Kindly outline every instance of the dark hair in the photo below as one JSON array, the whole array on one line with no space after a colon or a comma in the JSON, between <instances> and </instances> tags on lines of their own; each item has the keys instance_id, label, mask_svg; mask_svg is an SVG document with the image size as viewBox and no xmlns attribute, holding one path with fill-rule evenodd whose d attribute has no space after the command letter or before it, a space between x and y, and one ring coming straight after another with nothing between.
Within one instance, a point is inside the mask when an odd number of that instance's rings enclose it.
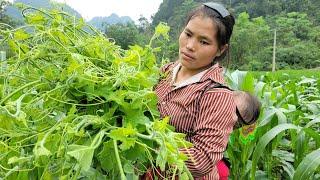
<instances>
[{"instance_id":1,"label":"dark hair","mask_svg":"<svg viewBox=\"0 0 320 180\"><path fill-rule=\"evenodd\" d=\"M195 17L199 16L206 17L210 18L216 26L217 27L217 31L216 36L218 43L218 47L221 51L222 46L226 44L230 44L230 40L235 22L234 18L231 14L223 18L221 15L214 10L204 5L201 5L189 14L185 23L185 27L189 22L189 21ZM214 59L215 61L219 61L223 59L229 51L229 49L227 49L227 50L223 52L224 53Z\"/></svg>"},{"instance_id":2,"label":"dark hair","mask_svg":"<svg viewBox=\"0 0 320 180\"><path fill-rule=\"evenodd\" d=\"M258 120L260 114L261 104L257 97L256 97L252 95L248 92L242 91L236 91L235 97L236 96L240 96L240 97L242 100L244 108L242 108L242 112L239 111L237 106L237 112L238 120L236 126L236 127L240 127L244 125L250 125L254 123Z\"/></svg>"}]
</instances>

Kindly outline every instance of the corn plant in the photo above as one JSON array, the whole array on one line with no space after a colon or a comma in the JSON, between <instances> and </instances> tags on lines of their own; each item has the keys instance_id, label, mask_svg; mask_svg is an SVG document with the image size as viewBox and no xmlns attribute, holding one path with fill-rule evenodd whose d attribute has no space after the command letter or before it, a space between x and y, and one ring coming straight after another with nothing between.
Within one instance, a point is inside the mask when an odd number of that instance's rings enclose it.
<instances>
[{"instance_id":1,"label":"corn plant","mask_svg":"<svg viewBox=\"0 0 320 180\"><path fill-rule=\"evenodd\" d=\"M307 78L302 76L301 79L295 80L277 81L267 76L262 76L256 80L252 75L245 72L236 71L228 74L230 84L233 88L248 91L259 97L262 104L262 112L257 123L255 131L249 135L243 134L244 128L234 131L231 136L226 154L230 160L231 164L231 179L316 179L320 177L320 172L319 168L320 162L320 125L320 99L319 80L314 78Z\"/></svg>"}]
</instances>

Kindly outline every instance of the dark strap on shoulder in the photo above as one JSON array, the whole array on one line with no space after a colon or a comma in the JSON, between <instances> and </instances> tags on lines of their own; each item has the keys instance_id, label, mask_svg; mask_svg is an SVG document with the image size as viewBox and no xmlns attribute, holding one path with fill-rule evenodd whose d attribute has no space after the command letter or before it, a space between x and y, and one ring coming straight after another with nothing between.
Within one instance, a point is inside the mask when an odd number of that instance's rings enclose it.
<instances>
[{"instance_id":1,"label":"dark strap on shoulder","mask_svg":"<svg viewBox=\"0 0 320 180\"><path fill-rule=\"evenodd\" d=\"M211 80L211 82L208 86L207 85L201 93L200 98L204 95L203 94L209 90L217 88L221 88L231 90L229 91L234 91L233 89L229 88L229 87L215 81Z\"/></svg>"},{"instance_id":2,"label":"dark strap on shoulder","mask_svg":"<svg viewBox=\"0 0 320 180\"><path fill-rule=\"evenodd\" d=\"M196 108L198 113L200 110L200 101L206 91L207 92L209 90L216 88L222 88L227 89L231 91L233 91L232 89L222 84L215 81L211 80L211 83L204 88L201 93L198 99L197 100L196 105L197 107Z\"/></svg>"},{"instance_id":3,"label":"dark strap on shoulder","mask_svg":"<svg viewBox=\"0 0 320 180\"><path fill-rule=\"evenodd\" d=\"M230 90L231 91L235 91L233 89L229 88L229 87L224 85L220 83L214 82L214 83L208 86L205 91L206 91L216 88L221 88Z\"/></svg>"}]
</instances>

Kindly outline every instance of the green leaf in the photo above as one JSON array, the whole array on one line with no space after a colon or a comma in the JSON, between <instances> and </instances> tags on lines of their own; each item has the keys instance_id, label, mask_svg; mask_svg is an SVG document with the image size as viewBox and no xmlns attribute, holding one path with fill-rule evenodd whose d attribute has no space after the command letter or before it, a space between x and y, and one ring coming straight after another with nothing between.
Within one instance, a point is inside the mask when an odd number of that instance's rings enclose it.
<instances>
[{"instance_id":1,"label":"green leaf","mask_svg":"<svg viewBox=\"0 0 320 180\"><path fill-rule=\"evenodd\" d=\"M165 166L167 161L168 156L168 152L166 148L164 147L166 146L161 146L159 150L159 152L156 159L156 164L159 168L160 166L161 171L164 171L165 170Z\"/></svg>"},{"instance_id":2,"label":"green leaf","mask_svg":"<svg viewBox=\"0 0 320 180\"><path fill-rule=\"evenodd\" d=\"M316 147L319 147L320 145L320 134L316 131L310 128L303 128L303 131L309 136L313 138L316 143Z\"/></svg>"},{"instance_id":3,"label":"green leaf","mask_svg":"<svg viewBox=\"0 0 320 180\"><path fill-rule=\"evenodd\" d=\"M22 29L17 30L14 34L14 38L17 40L24 40L30 37L31 36Z\"/></svg>"},{"instance_id":4,"label":"green leaf","mask_svg":"<svg viewBox=\"0 0 320 180\"><path fill-rule=\"evenodd\" d=\"M280 109L274 109L276 110L276 114L278 118L278 124L288 123L287 122L287 118L285 114L283 112L282 108L278 108Z\"/></svg>"},{"instance_id":5,"label":"green leaf","mask_svg":"<svg viewBox=\"0 0 320 180\"><path fill-rule=\"evenodd\" d=\"M311 176L320 164L320 149L317 149L308 154L301 162L297 168L295 173L293 177L293 180L308 179L310 179Z\"/></svg>"},{"instance_id":6,"label":"green leaf","mask_svg":"<svg viewBox=\"0 0 320 180\"><path fill-rule=\"evenodd\" d=\"M311 84L317 81L316 79L310 78L304 78L302 81L298 82L297 86L298 85L307 84Z\"/></svg>"},{"instance_id":7,"label":"green leaf","mask_svg":"<svg viewBox=\"0 0 320 180\"><path fill-rule=\"evenodd\" d=\"M242 83L244 79L245 78L247 73L246 71L241 71L237 70L231 73L227 73L226 75L231 88L235 90L240 90L241 88Z\"/></svg>"},{"instance_id":8,"label":"green leaf","mask_svg":"<svg viewBox=\"0 0 320 180\"><path fill-rule=\"evenodd\" d=\"M258 161L259 159L263 154L263 152L268 143L280 133L285 130L292 129L300 130L299 129L299 127L292 124L281 124L276 126L263 135L259 140L259 141L253 153L252 162L251 179L254 180L256 170Z\"/></svg>"},{"instance_id":9,"label":"green leaf","mask_svg":"<svg viewBox=\"0 0 320 180\"><path fill-rule=\"evenodd\" d=\"M104 169L106 171L110 171L119 169L118 168L117 161L115 155L113 144L113 141L109 141L104 143L103 142L103 147L102 151L98 154L98 159L101 164L102 169Z\"/></svg>"},{"instance_id":10,"label":"green leaf","mask_svg":"<svg viewBox=\"0 0 320 180\"><path fill-rule=\"evenodd\" d=\"M182 176L179 176L179 179L184 180L189 180L188 174L185 172L180 175Z\"/></svg>"},{"instance_id":11,"label":"green leaf","mask_svg":"<svg viewBox=\"0 0 320 180\"><path fill-rule=\"evenodd\" d=\"M143 125L149 123L150 123L150 122L149 118L144 115L142 111L143 110L135 109L129 109L131 110L126 110L125 113L126 114L124 118L125 123L126 125L129 124L133 125L134 127L138 124L142 124Z\"/></svg>"},{"instance_id":12,"label":"green leaf","mask_svg":"<svg viewBox=\"0 0 320 180\"><path fill-rule=\"evenodd\" d=\"M71 145L68 147L68 151L67 154L75 158L84 171L90 170L89 169L91 165L94 152L94 148L90 146L78 145Z\"/></svg>"},{"instance_id":13,"label":"green leaf","mask_svg":"<svg viewBox=\"0 0 320 180\"><path fill-rule=\"evenodd\" d=\"M160 23L156 26L155 32L155 36L157 37L162 36L167 40L169 40L169 36L168 34L170 30L170 27L165 23L162 22Z\"/></svg>"},{"instance_id":14,"label":"green leaf","mask_svg":"<svg viewBox=\"0 0 320 180\"><path fill-rule=\"evenodd\" d=\"M94 151L100 144L104 135L104 131L100 131L95 137L92 142L90 146L88 146L73 144L68 146L68 150L67 154L75 158L78 162L80 166L85 171L89 170L90 167L92 162Z\"/></svg>"},{"instance_id":15,"label":"green leaf","mask_svg":"<svg viewBox=\"0 0 320 180\"><path fill-rule=\"evenodd\" d=\"M123 167L125 173L133 174L134 172L134 165L133 167L132 162L128 161L130 162L126 162Z\"/></svg>"},{"instance_id":16,"label":"green leaf","mask_svg":"<svg viewBox=\"0 0 320 180\"><path fill-rule=\"evenodd\" d=\"M30 161L31 157L19 157L15 156L10 158L9 157L8 164L21 163L22 165L22 163Z\"/></svg>"},{"instance_id":17,"label":"green leaf","mask_svg":"<svg viewBox=\"0 0 320 180\"><path fill-rule=\"evenodd\" d=\"M37 13L27 16L27 22L31 24L42 24L47 21L44 16L45 15L43 15L39 13Z\"/></svg>"},{"instance_id":18,"label":"green leaf","mask_svg":"<svg viewBox=\"0 0 320 180\"><path fill-rule=\"evenodd\" d=\"M50 156L52 153L46 148L42 145L36 145L34 149L34 153L36 157L45 156Z\"/></svg>"},{"instance_id":19,"label":"green leaf","mask_svg":"<svg viewBox=\"0 0 320 180\"><path fill-rule=\"evenodd\" d=\"M281 165L284 170L288 175L290 178L291 179L292 179L294 174L295 170L292 164L292 163L285 161L281 161Z\"/></svg>"},{"instance_id":20,"label":"green leaf","mask_svg":"<svg viewBox=\"0 0 320 180\"><path fill-rule=\"evenodd\" d=\"M117 140L121 141L122 145L121 143L120 147L122 150L126 150L130 148L135 145L136 139L135 135L136 137L137 132L136 130L129 127L124 127L116 129L110 131L109 137L115 140Z\"/></svg>"},{"instance_id":21,"label":"green leaf","mask_svg":"<svg viewBox=\"0 0 320 180\"><path fill-rule=\"evenodd\" d=\"M156 120L153 125L154 129L161 132L164 132L166 129L167 128L170 117L166 117L161 120Z\"/></svg>"},{"instance_id":22,"label":"green leaf","mask_svg":"<svg viewBox=\"0 0 320 180\"><path fill-rule=\"evenodd\" d=\"M120 144L120 149L124 151L129 149L134 146L136 142L136 138L127 138L123 141L122 142L121 146Z\"/></svg>"},{"instance_id":23,"label":"green leaf","mask_svg":"<svg viewBox=\"0 0 320 180\"><path fill-rule=\"evenodd\" d=\"M114 129L110 131L109 137L115 140L119 140L121 141L126 140L127 137L131 136L135 136L137 132L133 129L129 127L123 127L115 129Z\"/></svg>"},{"instance_id":24,"label":"green leaf","mask_svg":"<svg viewBox=\"0 0 320 180\"><path fill-rule=\"evenodd\" d=\"M254 92L255 85L253 75L249 73L247 73L245 77L241 83L241 90L249 92L253 94Z\"/></svg>"},{"instance_id":25,"label":"green leaf","mask_svg":"<svg viewBox=\"0 0 320 180\"><path fill-rule=\"evenodd\" d=\"M264 126L270 122L273 117L276 113L276 109L274 108L272 108L264 111L261 119L262 119L259 123L258 127L259 126L260 127Z\"/></svg>"},{"instance_id":26,"label":"green leaf","mask_svg":"<svg viewBox=\"0 0 320 180\"><path fill-rule=\"evenodd\" d=\"M308 122L305 126L305 128L308 128L315 124L320 122L320 118L314 118L313 120Z\"/></svg>"}]
</instances>

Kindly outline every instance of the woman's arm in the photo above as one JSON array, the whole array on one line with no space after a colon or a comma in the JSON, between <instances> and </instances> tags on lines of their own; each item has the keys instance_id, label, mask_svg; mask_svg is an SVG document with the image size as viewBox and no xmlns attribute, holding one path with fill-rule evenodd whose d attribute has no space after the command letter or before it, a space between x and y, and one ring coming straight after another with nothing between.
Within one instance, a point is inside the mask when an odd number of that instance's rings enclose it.
<instances>
[{"instance_id":1,"label":"woman's arm","mask_svg":"<svg viewBox=\"0 0 320 180\"><path fill-rule=\"evenodd\" d=\"M223 157L223 153L226 147L228 142L228 138L236 121L235 112L235 105L232 93L233 92L223 89L207 91L202 97L200 101L200 111L194 126L194 134L191 138L191 142L195 145L191 148L185 149L181 149L181 152L185 153L189 158L186 162L187 166L194 177L201 177L212 171L213 168L219 160Z\"/></svg>"}]
</instances>

